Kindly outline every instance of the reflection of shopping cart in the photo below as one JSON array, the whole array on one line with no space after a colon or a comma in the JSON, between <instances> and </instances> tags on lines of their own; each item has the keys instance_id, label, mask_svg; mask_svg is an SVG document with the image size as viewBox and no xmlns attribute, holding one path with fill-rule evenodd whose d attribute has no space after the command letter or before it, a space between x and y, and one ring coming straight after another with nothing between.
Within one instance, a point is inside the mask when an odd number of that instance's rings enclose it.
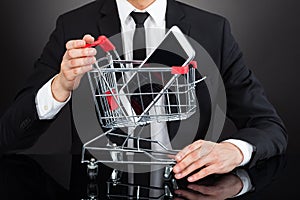
<instances>
[{"instance_id":1,"label":"reflection of shopping cart","mask_svg":"<svg viewBox=\"0 0 300 200\"><path fill-rule=\"evenodd\" d=\"M109 181L107 181L107 197L110 199L144 199L153 200L168 199L172 199L174 196L174 190L178 189L178 188L174 179L173 178L172 182L164 183L163 187L147 186L138 185L127 183L114 182L113 180ZM143 193L149 194L147 196L143 195Z\"/></svg>"},{"instance_id":2,"label":"reflection of shopping cart","mask_svg":"<svg viewBox=\"0 0 300 200\"><path fill-rule=\"evenodd\" d=\"M146 174L140 174L142 175L136 178L134 174L128 173L126 175L122 172L115 169L111 173L110 177L106 180L106 184L100 184L95 175L88 177L87 192L87 198L83 199L90 200L103 199L105 195L107 197L104 199L149 199L157 200L166 199L173 199L175 195L174 191L179 189L176 179L171 175L169 179L165 179L161 176L162 174L156 171L155 177L160 181L147 184L147 182L139 183L141 182L137 180L144 179ZM163 175L165 177L168 173ZM151 179L151 174L149 178Z\"/></svg>"},{"instance_id":3,"label":"reflection of shopping cart","mask_svg":"<svg viewBox=\"0 0 300 200\"><path fill-rule=\"evenodd\" d=\"M124 66L130 64L140 64L143 62L137 61L125 61L120 59L116 50L112 43L106 37L100 36L96 43L88 46L94 46L99 45L106 53L106 57L97 60L93 70L88 73L89 80L96 109L98 118L102 127L107 131L84 144L82 155L82 163L87 162L92 169L98 162L107 163L132 163L145 164L149 163L164 164L174 164L172 156L178 152L169 148L160 141L141 137L142 131L136 133L122 134L119 130L125 127L134 127L143 126L153 122L171 121L187 119L196 112L196 102L195 87L197 83L205 79L195 80L195 71L197 67L196 62L191 62L190 66L156 67L147 67L146 63L142 67L134 68L129 68ZM144 142L149 143L154 143L160 147L159 151L149 148L145 148L140 144ZM103 152L97 158L90 161L84 156L87 150L93 155ZM128 159L127 155L133 154L143 155L136 159ZM131 142L136 145L127 145Z\"/></svg>"}]
</instances>

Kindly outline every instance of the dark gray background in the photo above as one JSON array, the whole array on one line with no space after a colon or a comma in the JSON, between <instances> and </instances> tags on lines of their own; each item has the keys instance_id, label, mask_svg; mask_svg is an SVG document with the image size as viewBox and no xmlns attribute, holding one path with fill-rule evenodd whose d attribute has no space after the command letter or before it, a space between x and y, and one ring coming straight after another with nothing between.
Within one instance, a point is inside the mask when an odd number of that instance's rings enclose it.
<instances>
[{"instance_id":1,"label":"dark gray background","mask_svg":"<svg viewBox=\"0 0 300 200\"><path fill-rule=\"evenodd\" d=\"M300 136L300 130L298 121L300 108L298 101L300 86L299 76L300 70L299 66L300 60L299 41L300 31L299 15L300 11L300 2L296 0L267 0L263 1L257 0L238 1L234 0L182 0L182 1L195 6L224 16L230 21L234 35L244 53L244 57L247 64L255 73L262 83L270 100L274 105L287 126L289 135L289 152L300 152L297 147ZM0 117L12 102L15 95L33 69L33 63L39 56L50 34L54 27L56 19L60 14L91 1L77 0L28 0L24 1L10 0L10 1L0 1L1 46L2 44L1 57L0 90L1 91L0 112ZM41 151L42 148L44 153L53 153L63 151L68 148L69 143L67 137L63 132L68 132L70 125L68 113L65 110L58 120L42 138L40 142L34 149ZM56 141L49 140L54 137Z\"/></svg>"}]
</instances>

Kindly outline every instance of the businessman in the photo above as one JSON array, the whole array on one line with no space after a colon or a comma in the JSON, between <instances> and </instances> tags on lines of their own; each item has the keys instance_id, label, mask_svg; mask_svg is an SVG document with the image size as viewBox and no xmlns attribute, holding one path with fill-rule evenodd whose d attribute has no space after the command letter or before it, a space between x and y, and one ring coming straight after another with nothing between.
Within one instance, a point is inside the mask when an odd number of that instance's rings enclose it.
<instances>
[{"instance_id":1,"label":"businessman","mask_svg":"<svg viewBox=\"0 0 300 200\"><path fill-rule=\"evenodd\" d=\"M142 24L144 28L156 28L165 29L176 25L186 34L201 44L210 55L217 66L225 85L227 100L227 115L235 124L238 130L228 139L217 143L202 140L199 136L208 129L205 122L209 121L210 117L201 116L201 121L196 135L195 142L186 147L176 155L177 163L173 170L177 179L188 177L189 182L193 182L213 173L226 173L238 166L256 162L284 152L287 145L287 136L285 128L274 108L267 99L262 87L251 71L245 66L241 52L231 33L228 21L222 17L172 0L98 0L60 16L57 21L56 27L43 51L42 55L35 64L35 70L25 86L18 94L14 103L3 116L1 120L0 150L3 152L30 147L38 138L53 122L63 106L69 105L73 90L77 88L83 75L91 69L97 53L94 48L83 48L86 44L94 41L94 36L105 35L109 37L122 32L135 29L139 23L136 15L144 16ZM159 35L148 35L146 39L146 46L156 45L152 42ZM124 49L132 49L131 38L123 38ZM73 126L73 144L79 148L76 141L76 130ZM196 88L197 94L201 92L201 88ZM188 175L199 169L202 169L192 175ZM204 153L206 149L210 149L209 153ZM207 107L207 102L201 102ZM173 128L168 126L169 132Z\"/></svg>"}]
</instances>

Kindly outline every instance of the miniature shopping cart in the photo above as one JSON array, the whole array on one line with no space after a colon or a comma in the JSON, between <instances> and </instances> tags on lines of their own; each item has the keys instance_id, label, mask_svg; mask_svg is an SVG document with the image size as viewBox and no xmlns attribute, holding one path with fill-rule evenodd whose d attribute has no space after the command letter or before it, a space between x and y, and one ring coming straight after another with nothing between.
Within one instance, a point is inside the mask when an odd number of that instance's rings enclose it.
<instances>
[{"instance_id":1,"label":"miniature shopping cart","mask_svg":"<svg viewBox=\"0 0 300 200\"><path fill-rule=\"evenodd\" d=\"M133 131L138 127L146 126L150 123L171 121L187 119L196 112L196 100L195 87L198 82L203 81L206 77L199 80L195 80L195 76L197 63L193 61L188 66L177 66L167 67L163 66L151 67L142 61L131 61L121 60L114 45L104 36L100 36L98 40L92 44L88 44L87 47L100 46L106 54L94 64L94 69L88 73L89 81L94 101L98 119L102 127L106 131L83 145L82 154L82 163L88 163L89 169L96 169L98 162L104 163L127 164L155 164L170 165L175 163L174 156L178 151L170 148L165 144L160 141L142 137L142 131L127 133L119 130L126 130L129 126ZM158 150L143 147L142 142L154 144L160 147ZM96 158L88 159L87 151ZM134 155L135 159L128 159L128 155ZM136 65L141 65L138 67L127 67L131 64Z\"/></svg>"}]
</instances>

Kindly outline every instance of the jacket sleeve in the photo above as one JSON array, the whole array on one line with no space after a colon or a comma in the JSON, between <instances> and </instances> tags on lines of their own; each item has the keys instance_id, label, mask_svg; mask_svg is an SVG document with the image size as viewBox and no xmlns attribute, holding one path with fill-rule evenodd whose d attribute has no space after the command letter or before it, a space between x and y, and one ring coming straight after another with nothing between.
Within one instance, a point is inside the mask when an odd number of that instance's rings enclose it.
<instances>
[{"instance_id":1,"label":"jacket sleeve","mask_svg":"<svg viewBox=\"0 0 300 200\"><path fill-rule=\"evenodd\" d=\"M32 74L26 82L23 88L18 93L13 103L2 116L0 122L0 153L22 149L32 146L39 137L39 136L43 134L54 120L39 120L36 107L35 100L36 95L39 89L56 74L59 72L61 60L65 50L65 46L63 26L63 22L62 17L59 17L57 21L56 28L51 35L49 40L45 47L41 56L35 63L34 70Z\"/></svg>"},{"instance_id":2,"label":"jacket sleeve","mask_svg":"<svg viewBox=\"0 0 300 200\"><path fill-rule=\"evenodd\" d=\"M231 33L230 26L227 20L224 20L223 33L222 64L220 68L220 72L223 78L227 99L227 116L233 121L236 126L238 131L231 136L231 138L245 141L253 145L255 150L250 163L256 163L256 161L266 159L272 156L284 153L287 146L287 134L283 123L270 102L269 102L261 85L251 70L246 67L244 63L242 54L238 46Z\"/></svg>"}]
</instances>

